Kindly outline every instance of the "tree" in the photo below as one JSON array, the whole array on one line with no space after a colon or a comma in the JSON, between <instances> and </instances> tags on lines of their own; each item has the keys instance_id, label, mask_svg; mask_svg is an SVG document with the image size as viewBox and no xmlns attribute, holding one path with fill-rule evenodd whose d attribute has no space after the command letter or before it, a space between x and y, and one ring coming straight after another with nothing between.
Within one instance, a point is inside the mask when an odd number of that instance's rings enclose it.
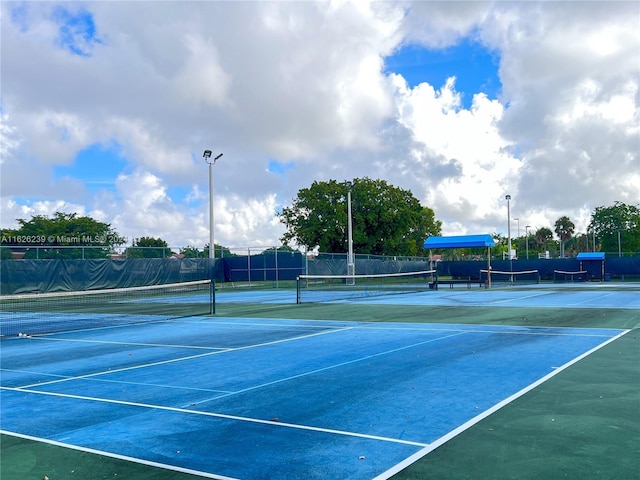
<instances>
[{"instance_id":1,"label":"tree","mask_svg":"<svg viewBox=\"0 0 640 480\"><path fill-rule=\"evenodd\" d=\"M207 243L202 250L201 250L196 247L192 246L188 246L180 249L180 254L187 258L209 258L209 244ZM215 253L217 258L234 256L238 256L230 251L228 247L224 247L217 244L215 244Z\"/></svg>"},{"instance_id":2,"label":"tree","mask_svg":"<svg viewBox=\"0 0 640 480\"><path fill-rule=\"evenodd\" d=\"M356 179L352 181L339 183L334 180L326 182L313 182L310 188L300 189L291 207L285 207L279 215L281 222L287 227L287 231L281 239L283 243L293 242L312 248L319 247L319 251L337 253L348 252L348 218L347 197L351 189L352 206L353 247L356 253L387 255L424 255L422 244L427 236L438 235L441 230L441 222L435 219L433 210L422 206L411 192L389 185L384 180Z\"/></svg>"},{"instance_id":3,"label":"tree","mask_svg":"<svg viewBox=\"0 0 640 480\"><path fill-rule=\"evenodd\" d=\"M105 258L115 247L126 242L110 225L87 216L79 216L75 213L56 212L52 218L44 215L33 216L30 220L17 219L20 228L13 230L2 230L2 246L19 248L25 252L25 258L85 258ZM38 252L32 247L38 247Z\"/></svg>"},{"instance_id":4,"label":"tree","mask_svg":"<svg viewBox=\"0 0 640 480\"><path fill-rule=\"evenodd\" d=\"M166 241L160 238L146 237L141 237L133 240L132 247L127 248L126 253L127 258L162 258L170 256L171 252Z\"/></svg>"},{"instance_id":5,"label":"tree","mask_svg":"<svg viewBox=\"0 0 640 480\"><path fill-rule=\"evenodd\" d=\"M568 254L574 256L581 252L589 251L589 243L590 241L587 234L582 233L578 233L571 239L566 243L565 247L565 251L570 253Z\"/></svg>"},{"instance_id":6,"label":"tree","mask_svg":"<svg viewBox=\"0 0 640 480\"><path fill-rule=\"evenodd\" d=\"M545 227L540 227L535 233L533 238L535 243L538 247L538 250L543 251L547 251L547 243L552 240L553 236L552 232L549 228Z\"/></svg>"},{"instance_id":7,"label":"tree","mask_svg":"<svg viewBox=\"0 0 640 480\"><path fill-rule=\"evenodd\" d=\"M590 224L588 228L590 232L595 234L600 243L600 251L611 252L618 251L618 233L620 233L621 250L631 252L635 252L640 251L640 209L638 205L628 205L622 202L616 201L613 206L606 207L602 206L596 208L592 215Z\"/></svg>"},{"instance_id":8,"label":"tree","mask_svg":"<svg viewBox=\"0 0 640 480\"><path fill-rule=\"evenodd\" d=\"M299 252L299 251L287 245L280 245L282 246L266 248L263 252L263 254L271 254L287 252L288 253L295 253Z\"/></svg>"},{"instance_id":9,"label":"tree","mask_svg":"<svg viewBox=\"0 0 640 480\"><path fill-rule=\"evenodd\" d=\"M232 252L228 247L224 247L218 244L214 244L214 252L216 258L225 258L233 256L238 256ZM205 258L209 258L209 243L206 243L203 250L203 255Z\"/></svg>"},{"instance_id":10,"label":"tree","mask_svg":"<svg viewBox=\"0 0 640 480\"><path fill-rule=\"evenodd\" d=\"M196 247L192 246L188 246L180 249L180 254L184 256L186 258L201 258L205 257L205 252L200 250Z\"/></svg>"},{"instance_id":11,"label":"tree","mask_svg":"<svg viewBox=\"0 0 640 480\"><path fill-rule=\"evenodd\" d=\"M564 246L565 242L571 238L575 230L575 226L573 222L566 216L561 216L555 223L555 232L558 236L560 240L560 256L564 258Z\"/></svg>"}]
</instances>

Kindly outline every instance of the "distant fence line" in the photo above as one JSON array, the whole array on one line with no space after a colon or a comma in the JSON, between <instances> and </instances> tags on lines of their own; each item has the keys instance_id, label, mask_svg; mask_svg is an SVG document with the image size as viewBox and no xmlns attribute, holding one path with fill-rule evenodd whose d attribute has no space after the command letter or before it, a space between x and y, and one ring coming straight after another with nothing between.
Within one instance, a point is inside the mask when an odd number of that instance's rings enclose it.
<instances>
[{"instance_id":1,"label":"distant fence line","mask_svg":"<svg viewBox=\"0 0 640 480\"><path fill-rule=\"evenodd\" d=\"M3 259L88 259L106 258L117 259L144 258L208 258L208 250L191 247L119 247L63 245L8 246L4 245L0 247L3 252ZM214 248L215 258L259 255L269 252L284 252L306 254L310 257L323 256L329 256L335 259L341 258L346 259L347 253L328 253L313 251L308 251L303 247L294 246L290 247L278 246L265 247L261 246L247 246L243 247L218 247ZM486 260L486 253L470 254L456 249L444 251L433 256L437 261L458 260ZM429 256L429 252L424 250L424 255L417 256L393 255L355 254L356 258L377 259L388 260L393 259L422 261ZM519 252L518 260L547 259L557 259L562 257L545 252L539 252L531 250L527 254ZM607 258L620 257L635 257L640 256L640 252L605 252ZM503 253L492 254L492 259L500 260L505 258L507 254ZM563 258L573 258L571 255Z\"/></svg>"},{"instance_id":2,"label":"distant fence line","mask_svg":"<svg viewBox=\"0 0 640 480\"><path fill-rule=\"evenodd\" d=\"M322 254L306 255L298 251L272 251L242 256L238 255L214 259L196 258L74 259L41 259L3 260L0 264L0 294L35 292L84 290L162 284L207 279L214 279L218 285L288 287L300 274L331 275L347 275L346 254ZM399 273L428 270L437 266L438 275L465 278L479 278L481 269L486 268L486 260L437 261L433 262L424 257L415 257L356 255L355 274L370 274ZM564 259L492 260L492 269L508 271L539 270L541 280L553 280L555 270L576 272L585 268L576 258ZM605 259L605 281L613 279L640 281L640 255L635 257L613 257ZM588 267L590 279L602 276L598 265Z\"/></svg>"}]
</instances>

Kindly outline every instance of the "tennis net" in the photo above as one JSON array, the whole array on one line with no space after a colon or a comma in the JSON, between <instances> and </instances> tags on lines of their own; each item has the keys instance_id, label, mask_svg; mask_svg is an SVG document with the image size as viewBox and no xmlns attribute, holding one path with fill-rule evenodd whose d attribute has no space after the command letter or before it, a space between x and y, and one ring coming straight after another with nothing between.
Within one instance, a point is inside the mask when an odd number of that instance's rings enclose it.
<instances>
[{"instance_id":1,"label":"tennis net","mask_svg":"<svg viewBox=\"0 0 640 480\"><path fill-rule=\"evenodd\" d=\"M429 289L429 284L436 280L436 270L386 274L354 275L300 275L297 279L297 303L328 302L385 295L394 295L421 292Z\"/></svg>"},{"instance_id":2,"label":"tennis net","mask_svg":"<svg viewBox=\"0 0 640 480\"><path fill-rule=\"evenodd\" d=\"M540 275L538 270L512 271L503 271L491 270L491 282L494 283L523 284L540 283ZM486 282L488 270L480 270L480 280L482 283Z\"/></svg>"},{"instance_id":3,"label":"tennis net","mask_svg":"<svg viewBox=\"0 0 640 480\"><path fill-rule=\"evenodd\" d=\"M0 297L0 336L28 335L67 331L99 327L139 323L215 313L214 286L210 280L205 280L161 285L67 292L4 295Z\"/></svg>"},{"instance_id":4,"label":"tennis net","mask_svg":"<svg viewBox=\"0 0 640 480\"><path fill-rule=\"evenodd\" d=\"M587 280L587 271L570 271L554 270L554 283L573 282L583 282Z\"/></svg>"}]
</instances>

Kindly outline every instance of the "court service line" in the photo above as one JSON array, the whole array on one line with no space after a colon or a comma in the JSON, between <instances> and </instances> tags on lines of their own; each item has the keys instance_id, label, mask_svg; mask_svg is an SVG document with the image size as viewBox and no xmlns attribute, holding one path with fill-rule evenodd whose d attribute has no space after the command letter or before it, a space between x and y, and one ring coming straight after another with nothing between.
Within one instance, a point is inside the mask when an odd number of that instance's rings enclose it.
<instances>
[{"instance_id":1,"label":"court service line","mask_svg":"<svg viewBox=\"0 0 640 480\"><path fill-rule=\"evenodd\" d=\"M549 294L549 292L541 292L543 293L531 294L532 295L519 296L515 298L512 298L487 302L487 305L494 305L503 303L516 302L527 299L541 296L545 296Z\"/></svg>"},{"instance_id":2,"label":"court service line","mask_svg":"<svg viewBox=\"0 0 640 480\"><path fill-rule=\"evenodd\" d=\"M3 434L37 442L44 443L60 447L72 449L78 451L99 455L135 463L164 469L198 476L218 480L240 480L235 478L231 477L214 474L176 466L137 458L95 449L83 447L44 438L37 437L4 430L0 430L0 433Z\"/></svg>"},{"instance_id":3,"label":"court service line","mask_svg":"<svg viewBox=\"0 0 640 480\"><path fill-rule=\"evenodd\" d=\"M424 341L373 354L317 369L296 375L287 377L262 384L235 391L227 394L218 396L203 400L199 403L203 403L211 400L215 400L239 394L277 384L300 378L318 373L347 365L352 364L404 350L449 338L465 334L470 332L464 331L434 338Z\"/></svg>"},{"instance_id":4,"label":"court service line","mask_svg":"<svg viewBox=\"0 0 640 480\"><path fill-rule=\"evenodd\" d=\"M51 396L118 405L136 407L153 410L157 410L216 418L260 424L278 427L317 432L389 442L422 447L428 446L427 443L359 433L340 430L296 424L276 421L211 412L174 407L96 397L62 393L41 391L22 387L6 387L0 386L0 390Z\"/></svg>"},{"instance_id":5,"label":"court service line","mask_svg":"<svg viewBox=\"0 0 640 480\"><path fill-rule=\"evenodd\" d=\"M36 336L27 337L29 338L37 340L67 342L107 344L135 346L163 347L170 348L199 349L213 351L211 350L222 351L226 351L230 349L226 348L186 345L167 344L145 343L137 342L115 341L92 340L86 339L57 338Z\"/></svg>"},{"instance_id":6,"label":"court service line","mask_svg":"<svg viewBox=\"0 0 640 480\"><path fill-rule=\"evenodd\" d=\"M231 321L211 320L204 318L197 321L190 321L187 319L179 319L174 322L191 325L229 325L239 327L286 327L294 329L298 328L303 329L315 329L338 328L348 326L344 322L308 319L289 319L292 321L298 321L305 322L305 324L286 323L286 319L246 319L238 318ZM313 325L312 322L320 323L317 325ZM256 320L266 320L262 322ZM347 322L350 324L355 322Z\"/></svg>"},{"instance_id":7,"label":"court service line","mask_svg":"<svg viewBox=\"0 0 640 480\"><path fill-rule=\"evenodd\" d=\"M490 408L434 441L423 449L410 456L390 469L375 477L371 480L386 480L402 470L425 456L429 453L479 422L532 390L566 369L600 349L620 338L632 330L625 330L617 335L602 343L573 359L517 392L496 404Z\"/></svg>"},{"instance_id":8,"label":"court service line","mask_svg":"<svg viewBox=\"0 0 640 480\"><path fill-rule=\"evenodd\" d=\"M230 352L254 348L281 343L322 335L339 332L340 331L353 329L353 326L341 329L331 330L304 335L257 344L223 350L214 351L205 353L172 359L132 366L92 373L84 375L69 377L57 380L23 386L22 388L32 388L74 380L90 378L103 375L144 368L199 358Z\"/></svg>"},{"instance_id":9,"label":"court service line","mask_svg":"<svg viewBox=\"0 0 640 480\"><path fill-rule=\"evenodd\" d=\"M381 324L369 324L367 325L360 325L359 328L370 330L413 331L426 333L441 332L481 333L512 335L528 335L551 336L588 337L597 337L610 338L610 334L600 333L580 333L570 332L572 330L611 330L613 332L618 333L621 329L612 328L578 327L557 327L569 331L568 333L536 331L517 331L516 328L543 329L549 329L550 327L539 326L525 327L506 325L500 325L501 329L445 328L406 328L390 326L389 327L377 326ZM503 331L503 327L507 327Z\"/></svg>"},{"instance_id":10,"label":"court service line","mask_svg":"<svg viewBox=\"0 0 640 480\"><path fill-rule=\"evenodd\" d=\"M183 390L209 392L230 393L226 390L219 390L173 385L167 385L155 383L141 382L136 382L117 380L113 380L101 378L94 378L93 380L101 382L126 385L147 386L176 389L179 390ZM0 368L0 372L2 372L37 375L45 377L52 377L58 379L70 380L70 378L66 376L57 374L36 372L27 370L21 370ZM60 382L51 381L49 382L36 384L36 386L45 385ZM73 377L74 379L79 377Z\"/></svg>"},{"instance_id":11,"label":"court service line","mask_svg":"<svg viewBox=\"0 0 640 480\"><path fill-rule=\"evenodd\" d=\"M591 297L586 300L580 302L576 302L568 304L566 305L570 306L583 305L588 303L592 303L599 302L602 298L607 297L614 295L618 292L610 292L608 293L603 294L596 296L598 297ZM597 308L597 305L593 305L596 306Z\"/></svg>"}]
</instances>

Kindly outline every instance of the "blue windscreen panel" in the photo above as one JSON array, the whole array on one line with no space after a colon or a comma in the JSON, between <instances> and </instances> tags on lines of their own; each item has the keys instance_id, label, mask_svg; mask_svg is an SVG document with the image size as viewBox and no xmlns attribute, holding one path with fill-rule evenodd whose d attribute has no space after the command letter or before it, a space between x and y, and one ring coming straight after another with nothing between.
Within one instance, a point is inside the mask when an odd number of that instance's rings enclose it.
<instances>
[{"instance_id":1,"label":"blue windscreen panel","mask_svg":"<svg viewBox=\"0 0 640 480\"><path fill-rule=\"evenodd\" d=\"M445 237L436 236L427 238L424 243L423 247L427 249L466 248L479 247L495 247L495 242L492 236L488 234L481 234L479 235L447 236Z\"/></svg>"},{"instance_id":2,"label":"blue windscreen panel","mask_svg":"<svg viewBox=\"0 0 640 480\"><path fill-rule=\"evenodd\" d=\"M579 260L600 261L604 261L605 257L605 252L582 252L578 254L576 258Z\"/></svg>"}]
</instances>

